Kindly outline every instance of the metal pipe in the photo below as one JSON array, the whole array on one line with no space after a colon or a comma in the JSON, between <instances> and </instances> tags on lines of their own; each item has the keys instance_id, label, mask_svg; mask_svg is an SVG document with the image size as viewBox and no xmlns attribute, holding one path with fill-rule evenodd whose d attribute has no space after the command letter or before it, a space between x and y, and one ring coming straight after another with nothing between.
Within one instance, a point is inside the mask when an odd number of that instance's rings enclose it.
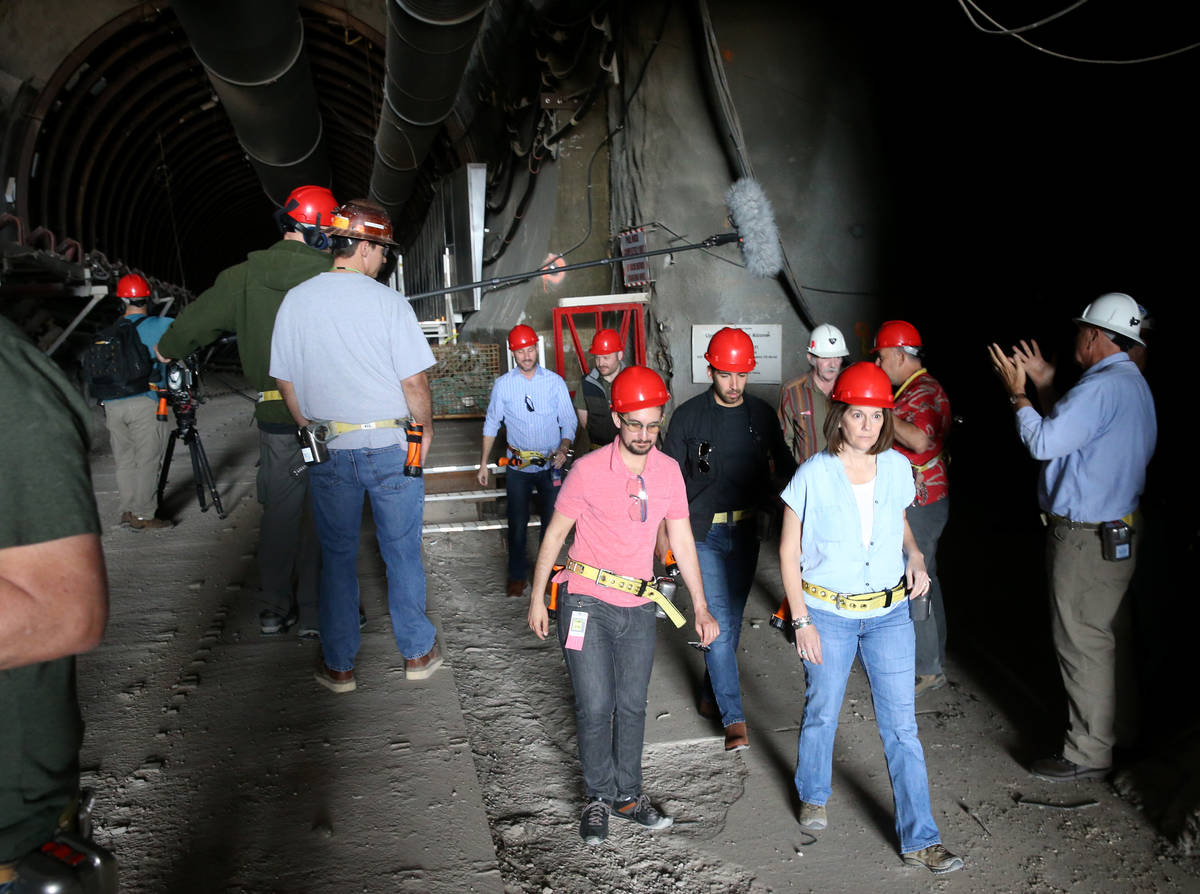
<instances>
[{"instance_id":1,"label":"metal pipe","mask_svg":"<svg viewBox=\"0 0 1200 894\"><path fill-rule=\"evenodd\" d=\"M293 187L307 183L328 185L332 177L323 142L323 127L308 59L304 46L304 26L295 0L257 0L253 4L238 0L173 0L172 6L227 113L242 146L269 197L280 206Z\"/></svg>"},{"instance_id":2,"label":"metal pipe","mask_svg":"<svg viewBox=\"0 0 1200 894\"><path fill-rule=\"evenodd\" d=\"M375 155L369 193L395 217L410 197L419 169L447 115L451 111L487 5L477 0L391 0L388 9L384 96L375 143Z\"/></svg>"}]
</instances>

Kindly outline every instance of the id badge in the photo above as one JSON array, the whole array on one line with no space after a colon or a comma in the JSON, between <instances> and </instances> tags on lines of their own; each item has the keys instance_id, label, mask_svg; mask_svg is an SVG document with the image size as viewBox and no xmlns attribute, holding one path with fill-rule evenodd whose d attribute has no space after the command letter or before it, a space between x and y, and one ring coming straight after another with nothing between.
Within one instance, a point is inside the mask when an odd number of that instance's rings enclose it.
<instances>
[{"instance_id":1,"label":"id badge","mask_svg":"<svg viewBox=\"0 0 1200 894\"><path fill-rule=\"evenodd\" d=\"M588 617L586 612L575 610L571 614L567 637L564 645L566 649L581 651L583 647Z\"/></svg>"}]
</instances>

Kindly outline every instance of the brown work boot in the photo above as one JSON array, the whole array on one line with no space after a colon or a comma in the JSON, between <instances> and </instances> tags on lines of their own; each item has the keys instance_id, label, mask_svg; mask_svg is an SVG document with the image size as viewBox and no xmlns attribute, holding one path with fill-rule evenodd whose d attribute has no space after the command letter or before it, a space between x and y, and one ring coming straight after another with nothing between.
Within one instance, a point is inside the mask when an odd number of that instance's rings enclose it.
<instances>
[{"instance_id":1,"label":"brown work boot","mask_svg":"<svg viewBox=\"0 0 1200 894\"><path fill-rule=\"evenodd\" d=\"M798 822L801 827L810 831L818 831L826 829L828 825L826 806L801 801L798 818Z\"/></svg>"},{"instance_id":2,"label":"brown work boot","mask_svg":"<svg viewBox=\"0 0 1200 894\"><path fill-rule=\"evenodd\" d=\"M137 530L149 530L169 528L172 527L172 522L168 520L155 517L147 518L135 517L131 517L129 524L132 529Z\"/></svg>"},{"instance_id":3,"label":"brown work boot","mask_svg":"<svg viewBox=\"0 0 1200 894\"><path fill-rule=\"evenodd\" d=\"M406 659L405 664L407 680L415 680L429 678L443 663L443 655L439 644L436 641L428 653L416 659Z\"/></svg>"},{"instance_id":4,"label":"brown work boot","mask_svg":"<svg viewBox=\"0 0 1200 894\"><path fill-rule=\"evenodd\" d=\"M526 583L524 580L509 579L507 583L506 591L506 595L510 597L519 597L523 596Z\"/></svg>"},{"instance_id":5,"label":"brown work boot","mask_svg":"<svg viewBox=\"0 0 1200 894\"><path fill-rule=\"evenodd\" d=\"M322 658L318 662L314 672L314 676L317 682L336 693L345 693L357 689L353 669L342 671L336 671L329 668Z\"/></svg>"},{"instance_id":6,"label":"brown work boot","mask_svg":"<svg viewBox=\"0 0 1200 894\"><path fill-rule=\"evenodd\" d=\"M742 750L749 747L748 733L747 724L743 721L730 724L725 727L725 750L729 752Z\"/></svg>"},{"instance_id":7,"label":"brown work boot","mask_svg":"<svg viewBox=\"0 0 1200 894\"><path fill-rule=\"evenodd\" d=\"M121 516L120 524L124 526L128 525L132 525L134 518L133 514L129 511L124 511Z\"/></svg>"}]
</instances>

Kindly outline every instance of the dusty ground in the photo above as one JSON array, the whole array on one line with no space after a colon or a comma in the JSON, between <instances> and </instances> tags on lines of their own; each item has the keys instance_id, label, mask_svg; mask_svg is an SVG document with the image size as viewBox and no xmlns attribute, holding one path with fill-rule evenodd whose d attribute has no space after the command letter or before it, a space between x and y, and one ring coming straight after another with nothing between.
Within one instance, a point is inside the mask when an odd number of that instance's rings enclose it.
<instances>
[{"instance_id":1,"label":"dusty ground","mask_svg":"<svg viewBox=\"0 0 1200 894\"><path fill-rule=\"evenodd\" d=\"M383 568L366 527L359 569L367 624L354 694L334 697L311 680L316 645L258 635L254 603L257 508L253 485L257 448L246 401L226 393L200 408L199 423L229 515L198 512L185 453L173 462L168 508L179 524L168 532L134 533L116 526L114 471L106 450L93 457L113 598L112 616L104 646L80 660L80 696L88 726L83 752L85 782L98 790L99 839L118 853L125 891L652 892L947 890L989 892L1200 891L1200 865L1167 855L1145 816L1105 784L1052 785L1023 773L1023 732L1049 702L987 655L965 654L949 666L952 684L918 703L936 818L948 847L966 856L967 870L939 880L901 864L896 854L890 792L864 676L852 675L839 733L830 829L816 840L794 825L790 780L802 703L802 675L792 649L765 623L780 594L776 564L766 548L743 634L743 684L753 743L750 751L726 756L715 728L694 713L692 690L701 672L698 656L664 625L650 694L645 762L647 792L677 820L673 829L653 836L618 824L604 847L586 848L575 833L581 798L569 687L556 645L539 642L524 626L523 604L503 597L502 543L497 532L426 537L430 613L442 631L448 666L426 682L406 683L386 618Z\"/></svg>"}]
</instances>

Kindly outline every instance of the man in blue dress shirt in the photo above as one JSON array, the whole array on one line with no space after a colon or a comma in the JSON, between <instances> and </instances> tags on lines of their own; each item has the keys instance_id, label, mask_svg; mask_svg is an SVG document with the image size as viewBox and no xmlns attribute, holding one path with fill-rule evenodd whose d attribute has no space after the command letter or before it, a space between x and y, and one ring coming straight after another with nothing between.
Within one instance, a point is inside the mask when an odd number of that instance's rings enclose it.
<instances>
[{"instance_id":1,"label":"man in blue dress shirt","mask_svg":"<svg viewBox=\"0 0 1200 894\"><path fill-rule=\"evenodd\" d=\"M995 343L990 349L994 367L1004 383L1014 407L1019 436L1034 458L1043 461L1039 482L1039 502L1048 526L1047 560L1054 641L1068 700L1068 723L1061 755L1035 761L1030 769L1034 776L1048 780L1103 779L1111 769L1113 748L1122 719L1117 716L1118 690L1124 695L1129 684L1118 676L1118 669L1129 666L1117 654L1129 645L1129 613L1124 598L1136 561L1136 534L1109 559L1101 551L1105 523L1130 524L1144 486L1146 469L1156 443L1156 417L1150 389L1126 351L1140 343L1141 309L1129 295L1111 292L1094 300L1076 320L1075 360L1085 371L1078 383L1056 403L1051 391L1055 368L1043 359L1036 342L1023 343L1007 358ZM1026 380L1034 382L1042 408L1054 406L1047 416L1039 415L1025 394Z\"/></svg>"},{"instance_id":2,"label":"man in blue dress shirt","mask_svg":"<svg viewBox=\"0 0 1200 894\"><path fill-rule=\"evenodd\" d=\"M508 526L508 578L506 590L508 596L522 597L529 572L529 563L526 551L531 498L536 488L541 520L546 524L552 515L564 464L577 427L577 419L566 384L560 376L541 367L538 362L538 334L528 325L517 325L508 334L508 343L516 365L507 373L497 378L492 389L483 430L481 461L477 479L481 487L487 487L489 458L501 424L506 428L508 471L505 476Z\"/></svg>"}]
</instances>

